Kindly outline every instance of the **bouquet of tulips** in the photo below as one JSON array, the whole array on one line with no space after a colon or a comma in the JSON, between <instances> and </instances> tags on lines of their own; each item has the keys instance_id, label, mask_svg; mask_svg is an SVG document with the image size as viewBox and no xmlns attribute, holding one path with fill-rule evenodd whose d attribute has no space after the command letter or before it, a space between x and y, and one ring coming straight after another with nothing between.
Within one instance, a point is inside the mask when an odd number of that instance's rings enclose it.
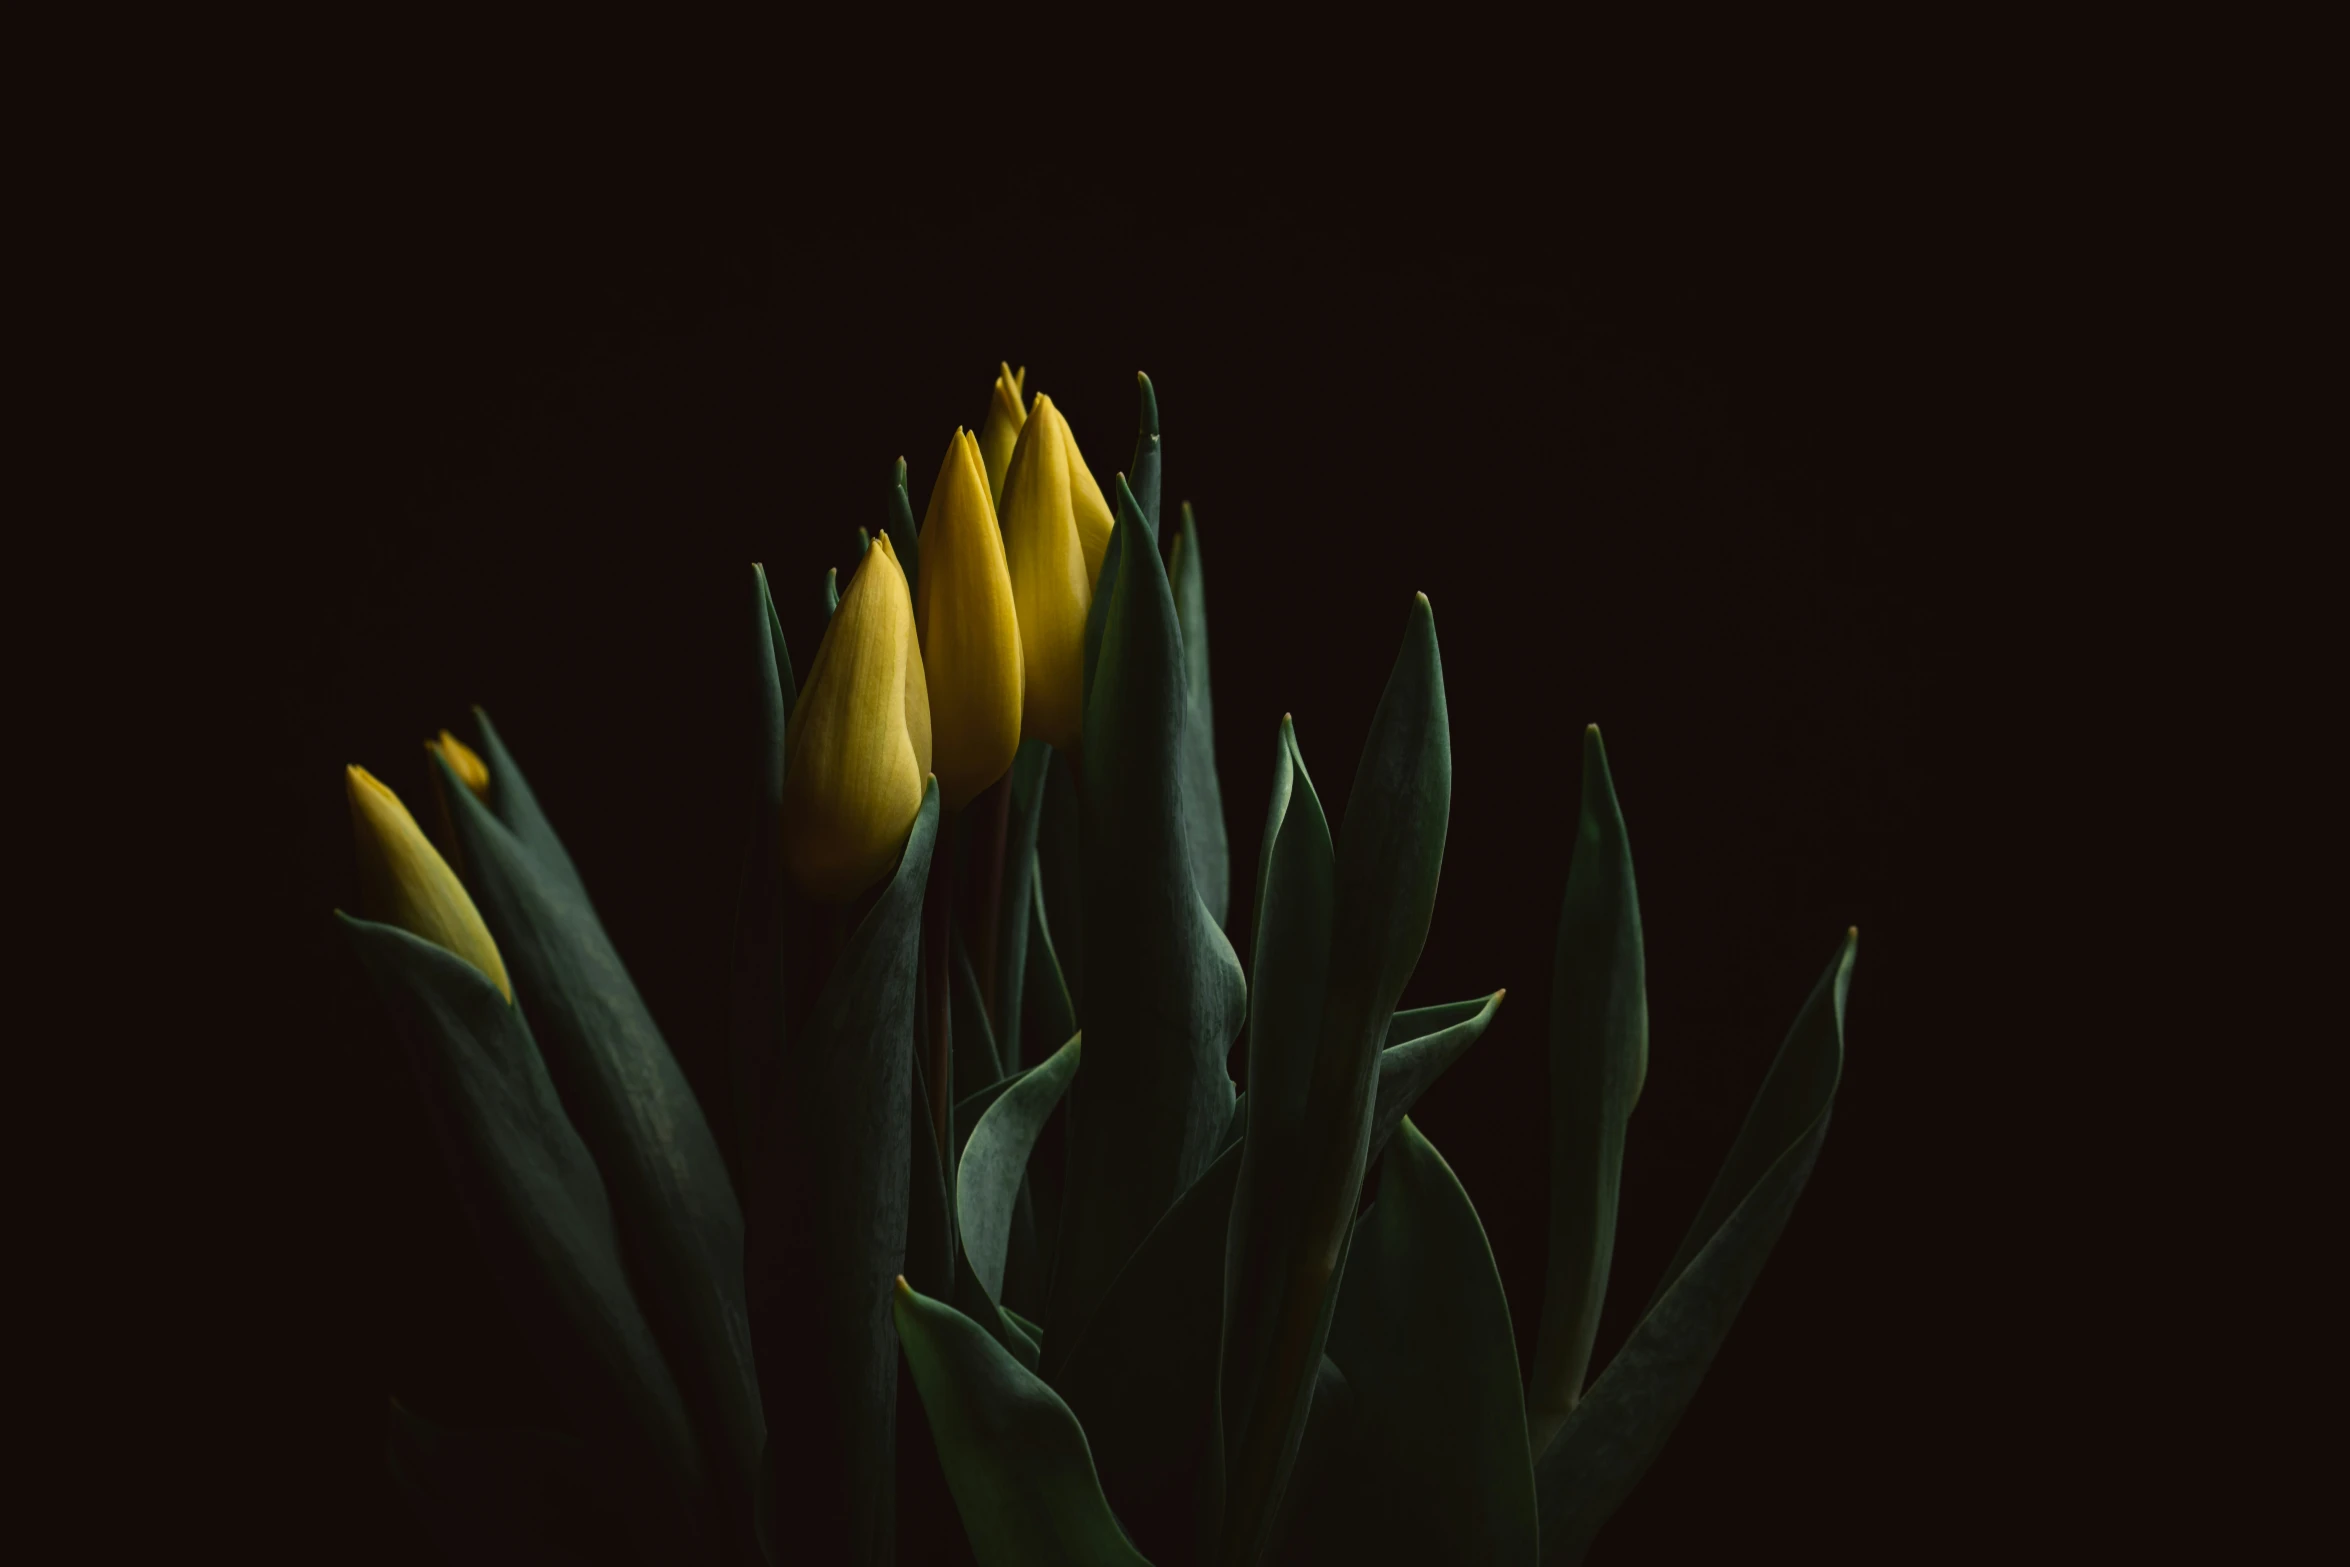
<instances>
[{"instance_id":1,"label":"bouquet of tulips","mask_svg":"<svg viewBox=\"0 0 2350 1567\"><path fill-rule=\"evenodd\" d=\"M981 430L954 432L917 528L901 459L847 578L826 577L827 628L800 682L760 567L743 602L745 721L758 738L734 951L724 1140L684 1079L516 760L478 709L476 738L429 741L437 848L394 794L358 767L347 776L366 918L339 917L395 1021L481 1246L568 1416L560 1432L452 1432L393 1404L389 1457L402 1491L453 1554L524 1560L556 1476L571 1476L645 1562L890 1562L898 1551L901 1355L970 1549L985 1564L1426 1560L1570 1564L1642 1475L1693 1394L1811 1172L1837 1087L1854 938L1847 935L1788 1034L1720 1174L1622 1350L1594 1377L1590 1360L1613 1249L1621 1155L1649 1051L1641 929L1630 850L1597 729L1585 731L1579 827L1558 930L1550 1019L1551 1252L1531 1375L1518 1366L1509 1308L1471 1199L1408 1111L1491 1022L1504 993L1397 1011L1430 925L1447 825L1452 757L1433 610L1419 596L1335 827L1283 718L1248 931L1226 933L1230 866L1215 760L1199 522L1163 527L1158 409L1147 377L1132 460L1101 485L1063 414L1006 367ZM1245 1029L1245 1083L1226 1063Z\"/></svg>"}]
</instances>

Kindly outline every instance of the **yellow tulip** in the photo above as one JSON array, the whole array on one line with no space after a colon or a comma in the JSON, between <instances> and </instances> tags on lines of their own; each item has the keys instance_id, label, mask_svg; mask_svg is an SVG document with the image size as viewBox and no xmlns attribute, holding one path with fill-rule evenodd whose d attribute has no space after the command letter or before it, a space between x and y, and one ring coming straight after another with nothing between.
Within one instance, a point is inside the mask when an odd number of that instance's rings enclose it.
<instances>
[{"instance_id":1,"label":"yellow tulip","mask_svg":"<svg viewBox=\"0 0 2350 1567\"><path fill-rule=\"evenodd\" d=\"M447 950L478 968L510 1002L513 991L497 947L468 892L395 794L360 767L346 768L346 783L362 886L362 907L369 914Z\"/></svg>"},{"instance_id":2,"label":"yellow tulip","mask_svg":"<svg viewBox=\"0 0 2350 1567\"><path fill-rule=\"evenodd\" d=\"M1005 481L1002 522L1024 660L1023 734L1065 750L1076 750L1082 735L1082 680L1084 636L1099 555L1089 562L1075 502L1073 446L1066 421L1041 393L1017 443Z\"/></svg>"},{"instance_id":3,"label":"yellow tulip","mask_svg":"<svg viewBox=\"0 0 2350 1567\"><path fill-rule=\"evenodd\" d=\"M437 739L426 741L427 748L439 754L459 779L477 798L487 802L490 794L490 776L486 765L477 753L444 728Z\"/></svg>"},{"instance_id":4,"label":"yellow tulip","mask_svg":"<svg viewBox=\"0 0 2350 1567\"><path fill-rule=\"evenodd\" d=\"M1008 466L1026 416L1022 405L1024 367L1016 372L1006 364L1001 364L994 384L989 412L979 436L991 498L1000 505Z\"/></svg>"},{"instance_id":5,"label":"yellow tulip","mask_svg":"<svg viewBox=\"0 0 2350 1567\"><path fill-rule=\"evenodd\" d=\"M930 705L905 579L886 533L876 538L839 600L787 725L781 837L786 869L811 898L844 902L876 883L893 865L918 814L932 763Z\"/></svg>"},{"instance_id":6,"label":"yellow tulip","mask_svg":"<svg viewBox=\"0 0 2350 1567\"><path fill-rule=\"evenodd\" d=\"M1074 432L1057 410L1053 410L1066 440L1072 500L1080 542L1083 550L1089 588L1098 581L1114 521L1113 511L1080 452ZM1040 393L1036 402L1049 408L1049 400Z\"/></svg>"},{"instance_id":7,"label":"yellow tulip","mask_svg":"<svg viewBox=\"0 0 2350 1567\"><path fill-rule=\"evenodd\" d=\"M915 611L934 736L934 764L945 808L958 810L1008 771L1019 742L1024 690L1024 663L1005 549L975 438L958 427L932 490L920 536L921 559Z\"/></svg>"}]
</instances>

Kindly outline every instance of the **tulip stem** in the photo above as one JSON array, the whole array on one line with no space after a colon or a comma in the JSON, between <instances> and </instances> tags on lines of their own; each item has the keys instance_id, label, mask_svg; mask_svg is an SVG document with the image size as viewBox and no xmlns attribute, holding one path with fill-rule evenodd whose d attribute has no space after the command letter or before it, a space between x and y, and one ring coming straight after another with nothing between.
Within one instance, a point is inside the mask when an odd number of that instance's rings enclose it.
<instances>
[{"instance_id":1,"label":"tulip stem","mask_svg":"<svg viewBox=\"0 0 2350 1567\"><path fill-rule=\"evenodd\" d=\"M954 871L954 836L959 812L942 812L926 891L923 944L929 1052L929 1078L934 1128L943 1168L951 1170L950 1123L952 1096L950 957Z\"/></svg>"},{"instance_id":2,"label":"tulip stem","mask_svg":"<svg viewBox=\"0 0 2350 1567\"><path fill-rule=\"evenodd\" d=\"M1000 1038L1008 1031L1006 1021L995 1016L996 967L1003 866L1007 847L1010 800L1010 776L1008 772L974 798L970 812L973 824L980 835L974 846L979 856L972 867L979 900L976 911L974 954L983 1008Z\"/></svg>"}]
</instances>

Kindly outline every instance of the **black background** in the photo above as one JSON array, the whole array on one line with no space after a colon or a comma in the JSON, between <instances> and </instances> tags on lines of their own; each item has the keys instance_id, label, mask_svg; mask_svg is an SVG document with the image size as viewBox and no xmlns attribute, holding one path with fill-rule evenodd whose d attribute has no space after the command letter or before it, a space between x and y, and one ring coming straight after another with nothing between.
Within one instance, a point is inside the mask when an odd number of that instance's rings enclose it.
<instances>
[{"instance_id":1,"label":"black background","mask_svg":"<svg viewBox=\"0 0 2350 1567\"><path fill-rule=\"evenodd\" d=\"M1990 1131L1981 976L2022 938L1987 806L1980 739L2021 650L1985 566L2022 528L1985 498L1985 464L2042 438L2007 323L2036 215L1983 209L1963 153L1847 150L1799 191L1760 162L1648 188L1636 158L1505 173L1355 161L1055 175L1000 201L926 170L878 180L708 170L617 150L583 172L540 146L395 177L364 227L381 293L346 305L373 396L324 541L262 569L323 619L290 682L303 725L299 787L321 1091L349 1109L314 1131L316 1233L351 1313L321 1380L352 1454L351 1494L370 1507L384 1392L455 1421L525 1419L541 1397L472 1257L396 1047L323 913L355 898L339 767L361 762L414 803L424 790L422 739L482 703L523 762L688 1075L714 1104L745 763L737 636L747 563L767 563L796 665L814 654L820 579L880 517L888 460L907 458L918 516L952 428L980 420L999 357L1065 410L1097 474L1125 466L1139 368L1160 392L1168 505L1196 503L1202 534L1239 949L1279 716L1288 711L1335 820L1415 589L1433 600L1451 708L1455 788L1439 910L1407 1006L1510 988L1497 1024L1414 1113L1478 1203L1530 1364L1546 1227L1544 1018L1587 721L1602 724L1634 846L1648 950L1653 1066L1631 1133L1603 1361L1681 1236L1784 1031L1848 924L1861 928L1844 1088L1814 1182L1692 1409L1592 1559L1640 1562L1784 1542L1826 1561L1936 1558L1989 1531L1983 1497L2057 1483L2002 1427L2013 1279L2037 1265L2017 1175L1978 1157L1987 1134L2020 1148L2029 1118Z\"/></svg>"}]
</instances>

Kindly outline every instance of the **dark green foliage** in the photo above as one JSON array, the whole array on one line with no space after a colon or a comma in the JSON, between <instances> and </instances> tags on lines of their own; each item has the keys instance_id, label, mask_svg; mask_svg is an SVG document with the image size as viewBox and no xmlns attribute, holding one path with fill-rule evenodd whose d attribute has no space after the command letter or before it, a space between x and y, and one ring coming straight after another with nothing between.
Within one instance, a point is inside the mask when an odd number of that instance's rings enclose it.
<instances>
[{"instance_id":1,"label":"dark green foliage","mask_svg":"<svg viewBox=\"0 0 2350 1567\"><path fill-rule=\"evenodd\" d=\"M476 712L492 803L478 799L435 753L435 775L465 879L500 952L561 1102L601 1172L641 1301L691 1413L730 1528L747 1529L765 1431L743 1284L743 1220L725 1163L697 1101L610 941L520 768L484 712Z\"/></svg>"},{"instance_id":2,"label":"dark green foliage","mask_svg":"<svg viewBox=\"0 0 2350 1567\"><path fill-rule=\"evenodd\" d=\"M1169 569L1183 644L1186 684L1186 712L1182 758L1185 817L1195 885L1212 918L1222 927L1226 922L1229 902L1229 849L1214 747L1213 707L1210 685L1204 579L1196 519L1189 502L1181 507L1182 529L1176 539Z\"/></svg>"},{"instance_id":3,"label":"dark green foliage","mask_svg":"<svg viewBox=\"0 0 2350 1567\"><path fill-rule=\"evenodd\" d=\"M1848 936L1798 1016L1719 1176L1645 1314L1622 1350L1581 1401L1536 1463L1546 1567L1565 1567L1581 1560L1588 1543L1645 1472L1694 1395L1805 1185L1825 1136L1843 1057L1843 1014L1857 938Z\"/></svg>"},{"instance_id":4,"label":"dark green foliage","mask_svg":"<svg viewBox=\"0 0 2350 1567\"><path fill-rule=\"evenodd\" d=\"M1145 527L1154 540L1160 536L1161 502L1161 434L1155 390L1147 374L1138 372L1136 377L1138 394L1138 425L1135 446L1127 471L1128 483L1136 499Z\"/></svg>"},{"instance_id":5,"label":"dark green foliage","mask_svg":"<svg viewBox=\"0 0 2350 1567\"><path fill-rule=\"evenodd\" d=\"M786 1473L795 1493L777 1506L846 1561L887 1561L891 1552L893 1432L897 1355L890 1324L890 1290L906 1264L914 1128L908 1119L921 907L939 820L936 782L926 792L899 866L846 941L805 1025L788 1043L761 1148L759 1186L752 1208L749 1284L760 1327L759 1364L768 1406L832 1434Z\"/></svg>"},{"instance_id":6,"label":"dark green foliage","mask_svg":"<svg viewBox=\"0 0 2350 1567\"><path fill-rule=\"evenodd\" d=\"M908 585L910 595L918 580L919 550L916 526L907 486L907 471L903 456L893 460L887 488L884 529L890 536L893 548Z\"/></svg>"},{"instance_id":7,"label":"dark green foliage","mask_svg":"<svg viewBox=\"0 0 2350 1567\"><path fill-rule=\"evenodd\" d=\"M896 1321L967 1535L983 1567L1113 1567L1147 1563L1126 1540L1096 1481L1084 1432L1062 1399L966 1316L901 1284L896 1295Z\"/></svg>"},{"instance_id":8,"label":"dark green foliage","mask_svg":"<svg viewBox=\"0 0 2350 1567\"><path fill-rule=\"evenodd\" d=\"M1130 550L1119 579L1086 712L1083 808L1083 895L1088 928L1086 1034L1069 1131L1069 1178L1045 1327L1047 1368L1079 1330L1134 1248L1215 1155L1231 1110L1234 1090L1224 1062L1246 1004L1240 964L1193 888L1179 776L1184 694L1180 644L1171 591L1155 549ZM1143 524L1130 491L1120 482L1118 531L1140 533Z\"/></svg>"},{"instance_id":9,"label":"dark green foliage","mask_svg":"<svg viewBox=\"0 0 2350 1567\"><path fill-rule=\"evenodd\" d=\"M718 1560L720 1551L719 1507L687 1406L631 1286L613 1211L593 1158L568 1117L521 1012L471 963L397 928L338 915L402 1039L479 1242L513 1315L589 1450L589 1462L620 1510L644 1560Z\"/></svg>"},{"instance_id":10,"label":"dark green foliage","mask_svg":"<svg viewBox=\"0 0 2350 1567\"><path fill-rule=\"evenodd\" d=\"M1450 751L1441 668L1428 600L1422 594L1409 615L1404 646L1374 717L1336 847L1325 991L1298 1138L1294 1183L1278 1198L1288 1212L1269 1227L1275 1249L1263 1273L1245 1283L1241 1325L1228 1330L1227 1341L1252 1357L1226 1392L1222 1429L1225 1454L1219 1559L1233 1564L1260 1561L1302 1433L1367 1162L1380 1052L1399 995L1417 961L1432 914L1450 798Z\"/></svg>"},{"instance_id":11,"label":"dark green foliage","mask_svg":"<svg viewBox=\"0 0 2350 1567\"><path fill-rule=\"evenodd\" d=\"M1298 1524L1325 1560L1408 1560L1531 1565L1537 1553L1535 1492L1510 1314L1483 1230L1465 1191L1440 1155L1406 1118L1381 1165L1378 1199L1363 1217L1349 1252L1343 1293L1329 1339L1329 1357L1346 1376L1351 1418L1339 1477L1317 1488L1342 1506L1322 1515L1301 1514ZM1329 1551L1342 1530L1354 1542L1352 1550Z\"/></svg>"},{"instance_id":12,"label":"dark green foliage","mask_svg":"<svg viewBox=\"0 0 2350 1567\"><path fill-rule=\"evenodd\" d=\"M960 1235L973 1269L991 1301L1002 1296L1004 1267L1019 1191L1036 1138L1079 1067L1081 1040L1074 1038L1030 1072L1004 1083L980 1116L964 1148L957 1177Z\"/></svg>"},{"instance_id":13,"label":"dark green foliage","mask_svg":"<svg viewBox=\"0 0 2350 1567\"><path fill-rule=\"evenodd\" d=\"M1010 797L997 919L994 1007L991 1019L993 1037L1003 1069L1008 1073L1058 1047L1067 1034L1025 1042L1022 1010L1028 962L1029 933L1034 922L1031 907L1037 885L1036 852L1052 750L1041 741L1029 740L1020 744L1010 775Z\"/></svg>"},{"instance_id":14,"label":"dark green foliage","mask_svg":"<svg viewBox=\"0 0 2350 1567\"><path fill-rule=\"evenodd\" d=\"M1625 1131L1645 1078L1648 1042L1644 963L1638 901L1629 847L1598 729L1593 725L1584 736L1582 794L1576 843L1558 931L1550 1037L1550 1136L1552 1205L1548 1277L1528 1405L1534 1450L1542 1452L1581 1396L1610 1271Z\"/></svg>"}]
</instances>

